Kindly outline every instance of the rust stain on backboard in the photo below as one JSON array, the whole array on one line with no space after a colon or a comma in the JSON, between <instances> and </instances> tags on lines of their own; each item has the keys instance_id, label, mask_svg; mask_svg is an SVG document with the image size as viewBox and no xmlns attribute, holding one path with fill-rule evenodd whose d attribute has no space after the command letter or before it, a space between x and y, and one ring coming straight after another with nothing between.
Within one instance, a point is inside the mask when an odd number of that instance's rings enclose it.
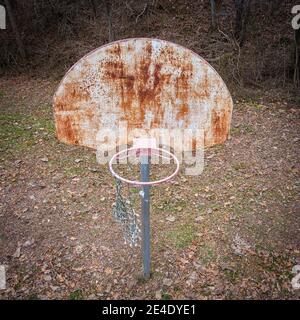
<instances>
[{"instance_id":1,"label":"rust stain on backboard","mask_svg":"<svg viewBox=\"0 0 300 320\"><path fill-rule=\"evenodd\" d=\"M204 60L194 52L170 42L154 39L138 38L118 41L99 48L79 60L69 71L60 84L54 96L54 110L57 138L67 143L76 144L96 148L96 140L97 132L104 128L115 128L120 121L126 121L129 131L138 128L148 130L155 128L178 129L203 129L207 146L222 143L227 139L229 133L232 109L232 99L226 86L215 70Z\"/></svg>"},{"instance_id":2,"label":"rust stain on backboard","mask_svg":"<svg viewBox=\"0 0 300 320\"><path fill-rule=\"evenodd\" d=\"M229 114L223 110L219 112L213 109L212 112L212 118L211 123L213 135L213 139L212 144L220 144L224 142L227 138L228 136L229 118Z\"/></svg>"}]
</instances>

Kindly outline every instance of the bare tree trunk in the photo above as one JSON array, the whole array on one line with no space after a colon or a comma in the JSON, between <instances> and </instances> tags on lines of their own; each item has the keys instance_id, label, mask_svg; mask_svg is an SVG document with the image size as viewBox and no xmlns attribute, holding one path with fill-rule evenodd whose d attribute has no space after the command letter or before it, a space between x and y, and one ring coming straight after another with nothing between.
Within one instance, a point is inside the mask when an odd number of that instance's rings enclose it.
<instances>
[{"instance_id":1,"label":"bare tree trunk","mask_svg":"<svg viewBox=\"0 0 300 320\"><path fill-rule=\"evenodd\" d=\"M91 4L93 11L95 19L97 16L97 0L91 0Z\"/></svg>"},{"instance_id":2,"label":"bare tree trunk","mask_svg":"<svg viewBox=\"0 0 300 320\"><path fill-rule=\"evenodd\" d=\"M214 28L215 30L218 25L218 16L220 13L222 9L222 0L210 0L211 6L211 23L213 30Z\"/></svg>"},{"instance_id":3,"label":"bare tree trunk","mask_svg":"<svg viewBox=\"0 0 300 320\"><path fill-rule=\"evenodd\" d=\"M108 24L109 42L111 42L115 40L115 38L112 23L112 6L110 0L104 0L105 7L107 18Z\"/></svg>"},{"instance_id":4,"label":"bare tree trunk","mask_svg":"<svg viewBox=\"0 0 300 320\"><path fill-rule=\"evenodd\" d=\"M280 8L281 0L273 0L271 3L271 14L272 14L276 13L279 9Z\"/></svg>"},{"instance_id":5,"label":"bare tree trunk","mask_svg":"<svg viewBox=\"0 0 300 320\"><path fill-rule=\"evenodd\" d=\"M211 8L211 24L213 29L216 29L216 5L215 0L210 0Z\"/></svg>"},{"instance_id":6,"label":"bare tree trunk","mask_svg":"<svg viewBox=\"0 0 300 320\"><path fill-rule=\"evenodd\" d=\"M10 5L10 1L8 0L4 0L5 5L9 19L15 37L19 52L23 60L24 60L26 59L26 55L23 43L21 39L19 31L17 27L13 13Z\"/></svg>"},{"instance_id":7,"label":"bare tree trunk","mask_svg":"<svg viewBox=\"0 0 300 320\"><path fill-rule=\"evenodd\" d=\"M294 34L295 52L294 57L295 55L294 70L293 80L295 87L299 86L300 80L300 65L299 61L300 43L300 29L296 30L294 30Z\"/></svg>"},{"instance_id":8,"label":"bare tree trunk","mask_svg":"<svg viewBox=\"0 0 300 320\"><path fill-rule=\"evenodd\" d=\"M246 28L248 20L249 13L251 0L235 0L236 13L235 30L235 37L241 47L243 45L245 38Z\"/></svg>"}]
</instances>

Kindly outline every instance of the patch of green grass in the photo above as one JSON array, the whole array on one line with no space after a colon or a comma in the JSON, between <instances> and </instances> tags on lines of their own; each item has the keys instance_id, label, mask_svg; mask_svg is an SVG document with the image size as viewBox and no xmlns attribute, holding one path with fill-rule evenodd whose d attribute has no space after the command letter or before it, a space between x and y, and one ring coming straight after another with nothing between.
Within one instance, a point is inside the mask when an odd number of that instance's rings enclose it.
<instances>
[{"instance_id":1,"label":"patch of green grass","mask_svg":"<svg viewBox=\"0 0 300 320\"><path fill-rule=\"evenodd\" d=\"M223 150L224 150L224 144L220 144L218 145L214 145L208 148L212 151L217 152Z\"/></svg>"},{"instance_id":2,"label":"patch of green grass","mask_svg":"<svg viewBox=\"0 0 300 320\"><path fill-rule=\"evenodd\" d=\"M241 162L233 164L233 166L232 166L235 170L240 171L240 170L244 170L248 167L247 166L245 162Z\"/></svg>"},{"instance_id":3,"label":"patch of green grass","mask_svg":"<svg viewBox=\"0 0 300 320\"><path fill-rule=\"evenodd\" d=\"M162 296L162 300L171 300L172 299L171 295L167 293L163 293Z\"/></svg>"},{"instance_id":4,"label":"patch of green grass","mask_svg":"<svg viewBox=\"0 0 300 320\"><path fill-rule=\"evenodd\" d=\"M164 242L160 241L156 244L156 249L158 253L160 253L164 252L165 248L163 243Z\"/></svg>"},{"instance_id":5,"label":"patch of green grass","mask_svg":"<svg viewBox=\"0 0 300 320\"><path fill-rule=\"evenodd\" d=\"M230 134L233 135L240 134L241 130L240 131L240 127L232 127L230 130Z\"/></svg>"},{"instance_id":6,"label":"patch of green grass","mask_svg":"<svg viewBox=\"0 0 300 320\"><path fill-rule=\"evenodd\" d=\"M153 205L155 209L155 211L168 212L172 213L176 212L180 212L185 208L187 207L187 202L183 200L180 200L174 201L174 199L168 198L170 199L165 199L158 203L156 203Z\"/></svg>"},{"instance_id":7,"label":"patch of green grass","mask_svg":"<svg viewBox=\"0 0 300 320\"><path fill-rule=\"evenodd\" d=\"M0 241L4 241L8 239L6 235L2 233L0 233Z\"/></svg>"},{"instance_id":8,"label":"patch of green grass","mask_svg":"<svg viewBox=\"0 0 300 320\"><path fill-rule=\"evenodd\" d=\"M0 147L1 151L9 150L20 149L24 146L32 145L35 141L34 136L32 131L26 127L26 122L28 121L28 117L22 117L19 115L0 115Z\"/></svg>"},{"instance_id":9,"label":"patch of green grass","mask_svg":"<svg viewBox=\"0 0 300 320\"><path fill-rule=\"evenodd\" d=\"M29 300L39 300L38 296L36 295L38 294L33 293L31 294L29 294L26 299Z\"/></svg>"},{"instance_id":10,"label":"patch of green grass","mask_svg":"<svg viewBox=\"0 0 300 320\"><path fill-rule=\"evenodd\" d=\"M47 133L54 134L55 132L55 128L54 121L52 119L44 118L34 118L35 122L35 126L39 128L43 128Z\"/></svg>"},{"instance_id":11,"label":"patch of green grass","mask_svg":"<svg viewBox=\"0 0 300 320\"><path fill-rule=\"evenodd\" d=\"M180 286L175 285L173 288L174 292L178 293L182 291Z\"/></svg>"},{"instance_id":12,"label":"patch of green grass","mask_svg":"<svg viewBox=\"0 0 300 320\"><path fill-rule=\"evenodd\" d=\"M236 269L232 270L234 269L227 269L223 271L224 274L227 280L229 281L233 284L237 283L237 282L239 278L239 271Z\"/></svg>"},{"instance_id":13,"label":"patch of green grass","mask_svg":"<svg viewBox=\"0 0 300 320\"><path fill-rule=\"evenodd\" d=\"M264 106L256 101L252 100L249 100L247 103L248 106L257 110L260 110L264 108Z\"/></svg>"},{"instance_id":14,"label":"patch of green grass","mask_svg":"<svg viewBox=\"0 0 300 320\"><path fill-rule=\"evenodd\" d=\"M19 280L18 281L14 286L14 290L19 290L22 286L22 282L23 281Z\"/></svg>"},{"instance_id":15,"label":"patch of green grass","mask_svg":"<svg viewBox=\"0 0 300 320\"><path fill-rule=\"evenodd\" d=\"M255 132L255 128L251 125L247 124L242 125L242 128L241 128L243 132L250 133L251 133Z\"/></svg>"},{"instance_id":16,"label":"patch of green grass","mask_svg":"<svg viewBox=\"0 0 300 320\"><path fill-rule=\"evenodd\" d=\"M36 134L40 140L41 138L48 143L51 143L52 146L56 144L58 142L55 138L55 127L54 122L52 118L42 118L34 117L33 119L32 117L33 123L32 127L35 133L35 136Z\"/></svg>"},{"instance_id":17,"label":"patch of green grass","mask_svg":"<svg viewBox=\"0 0 300 320\"><path fill-rule=\"evenodd\" d=\"M179 226L175 229L170 231L167 235L167 239L171 242L178 248L184 248L190 245L195 238L196 236L196 231L194 226L190 224L184 224Z\"/></svg>"},{"instance_id":18,"label":"patch of green grass","mask_svg":"<svg viewBox=\"0 0 300 320\"><path fill-rule=\"evenodd\" d=\"M179 200L181 201L176 201L174 204L174 211L180 212L185 208L187 207L187 202L183 200Z\"/></svg>"},{"instance_id":19,"label":"patch of green grass","mask_svg":"<svg viewBox=\"0 0 300 320\"><path fill-rule=\"evenodd\" d=\"M284 198L284 190L282 191L279 186L276 186L276 187L268 189L269 190L264 191L263 195L263 199L271 201L279 202L283 202Z\"/></svg>"},{"instance_id":20,"label":"patch of green grass","mask_svg":"<svg viewBox=\"0 0 300 320\"><path fill-rule=\"evenodd\" d=\"M208 209L207 207L207 211L209 208L214 212L220 211L223 207L223 204L217 203L212 203Z\"/></svg>"},{"instance_id":21,"label":"patch of green grass","mask_svg":"<svg viewBox=\"0 0 300 320\"><path fill-rule=\"evenodd\" d=\"M29 149L35 145L38 141L40 139L48 140L54 137L54 125L51 119L42 118L38 118L31 116L20 114L2 114L0 117L0 152L8 155L15 154L22 151Z\"/></svg>"},{"instance_id":22,"label":"patch of green grass","mask_svg":"<svg viewBox=\"0 0 300 320\"><path fill-rule=\"evenodd\" d=\"M213 259L215 255L213 248L207 245L206 245L199 247L198 251L198 255L200 260L203 264L204 265L208 265Z\"/></svg>"},{"instance_id":23,"label":"patch of green grass","mask_svg":"<svg viewBox=\"0 0 300 320\"><path fill-rule=\"evenodd\" d=\"M204 284L203 286L202 284L200 291L202 295L206 297L210 297L212 294L211 287L210 289L209 284Z\"/></svg>"},{"instance_id":24,"label":"patch of green grass","mask_svg":"<svg viewBox=\"0 0 300 320\"><path fill-rule=\"evenodd\" d=\"M82 167L70 166L72 167L68 167L64 168L64 174L68 177L72 177L80 175L84 173L85 171L86 173L86 169Z\"/></svg>"},{"instance_id":25,"label":"patch of green grass","mask_svg":"<svg viewBox=\"0 0 300 320\"><path fill-rule=\"evenodd\" d=\"M99 230L97 229L91 229L90 232L91 235L95 238L99 236Z\"/></svg>"},{"instance_id":26,"label":"patch of green grass","mask_svg":"<svg viewBox=\"0 0 300 320\"><path fill-rule=\"evenodd\" d=\"M206 209L207 209L205 204L200 202L195 204L197 205L196 206L198 213L205 213Z\"/></svg>"},{"instance_id":27,"label":"patch of green grass","mask_svg":"<svg viewBox=\"0 0 300 320\"><path fill-rule=\"evenodd\" d=\"M235 216L241 216L245 214L246 211L247 213L248 206L245 205L247 204L239 203L235 202L230 208L232 212Z\"/></svg>"},{"instance_id":28,"label":"patch of green grass","mask_svg":"<svg viewBox=\"0 0 300 320\"><path fill-rule=\"evenodd\" d=\"M84 298L83 291L80 289L78 289L74 291L69 294L69 299L72 300L83 300Z\"/></svg>"},{"instance_id":29,"label":"patch of green grass","mask_svg":"<svg viewBox=\"0 0 300 320\"><path fill-rule=\"evenodd\" d=\"M232 135L236 135L248 133L252 133L255 132L255 128L252 125L248 124L242 124L237 127L232 127L230 131Z\"/></svg>"},{"instance_id":30,"label":"patch of green grass","mask_svg":"<svg viewBox=\"0 0 300 320\"><path fill-rule=\"evenodd\" d=\"M0 98L1 98L5 97L5 93L2 91L0 91Z\"/></svg>"}]
</instances>

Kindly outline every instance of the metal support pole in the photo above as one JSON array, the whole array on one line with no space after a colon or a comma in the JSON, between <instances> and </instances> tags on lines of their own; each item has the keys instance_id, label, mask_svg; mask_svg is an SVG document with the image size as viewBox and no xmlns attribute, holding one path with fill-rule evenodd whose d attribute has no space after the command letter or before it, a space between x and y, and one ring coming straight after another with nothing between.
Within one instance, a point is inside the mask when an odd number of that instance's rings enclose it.
<instances>
[{"instance_id":1,"label":"metal support pole","mask_svg":"<svg viewBox=\"0 0 300 320\"><path fill-rule=\"evenodd\" d=\"M143 276L146 280L150 278L150 220L150 186L142 186L141 196L142 218L142 245L143 267ZM143 155L141 158L141 182L149 182L150 166L150 157L147 155Z\"/></svg>"}]
</instances>

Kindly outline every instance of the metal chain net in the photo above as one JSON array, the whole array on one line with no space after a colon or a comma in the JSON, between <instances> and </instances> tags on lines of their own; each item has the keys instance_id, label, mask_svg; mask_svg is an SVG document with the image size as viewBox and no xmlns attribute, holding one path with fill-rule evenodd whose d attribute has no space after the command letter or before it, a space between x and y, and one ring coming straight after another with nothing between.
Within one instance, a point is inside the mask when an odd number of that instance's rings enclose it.
<instances>
[{"instance_id":1,"label":"metal chain net","mask_svg":"<svg viewBox=\"0 0 300 320\"><path fill-rule=\"evenodd\" d=\"M116 190L117 192L116 197L116 201L115 205L113 209L113 216L121 225L125 242L125 244L129 244L131 246L137 246L138 242L140 239L140 230L139 226L140 224L140 220L138 215L135 211L134 206L134 195L128 186L128 198L122 195L123 186L122 182L115 178L116 184Z\"/></svg>"}]
</instances>

